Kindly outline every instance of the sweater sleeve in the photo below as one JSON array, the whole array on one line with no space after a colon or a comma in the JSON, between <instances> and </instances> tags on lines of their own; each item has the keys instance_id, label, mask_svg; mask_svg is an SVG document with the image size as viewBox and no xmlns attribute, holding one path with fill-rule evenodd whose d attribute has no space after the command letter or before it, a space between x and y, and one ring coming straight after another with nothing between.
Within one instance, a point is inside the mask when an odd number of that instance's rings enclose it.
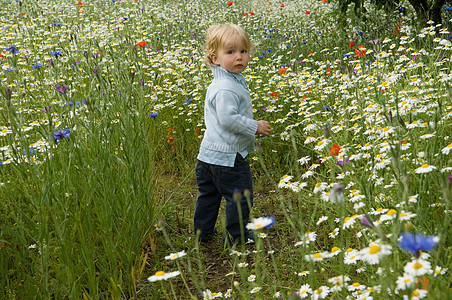
<instances>
[{"instance_id":1,"label":"sweater sleeve","mask_svg":"<svg viewBox=\"0 0 452 300\"><path fill-rule=\"evenodd\" d=\"M254 136L257 130L258 126L258 122L253 119L240 114L239 110L240 104L240 97L236 94L230 91L226 90L221 90L216 94L215 101L216 111L218 118L220 124L227 130L235 133L247 135ZM253 109L250 107L251 111Z\"/></svg>"}]
</instances>

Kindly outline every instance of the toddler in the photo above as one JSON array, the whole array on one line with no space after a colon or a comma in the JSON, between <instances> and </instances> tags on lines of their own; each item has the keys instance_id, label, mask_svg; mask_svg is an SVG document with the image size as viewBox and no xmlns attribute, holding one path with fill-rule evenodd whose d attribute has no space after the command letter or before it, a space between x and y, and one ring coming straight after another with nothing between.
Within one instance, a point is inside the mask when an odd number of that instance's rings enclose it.
<instances>
[{"instance_id":1,"label":"toddler","mask_svg":"<svg viewBox=\"0 0 452 300\"><path fill-rule=\"evenodd\" d=\"M217 219L222 197L226 198L226 229L229 238L232 242L254 240L252 233L245 230L249 219L250 207L243 192L248 190L251 207L253 202L252 178L249 164L246 159L247 155L255 149L255 134L270 135L271 127L267 121L262 120L258 121L253 119L252 104L248 87L244 77L241 73L246 69L250 58L250 52L253 46L247 33L239 26L231 24L212 25L207 31L207 39L204 49L204 63L211 67L214 78L206 92L204 115L206 129L197 158L196 171L196 177L199 193L197 197L194 218L194 229L199 235L200 242L210 240L216 231L215 224ZM237 205L240 205L244 235L242 237L239 213ZM236 202L233 197L234 193L241 193L241 200Z\"/></svg>"}]
</instances>

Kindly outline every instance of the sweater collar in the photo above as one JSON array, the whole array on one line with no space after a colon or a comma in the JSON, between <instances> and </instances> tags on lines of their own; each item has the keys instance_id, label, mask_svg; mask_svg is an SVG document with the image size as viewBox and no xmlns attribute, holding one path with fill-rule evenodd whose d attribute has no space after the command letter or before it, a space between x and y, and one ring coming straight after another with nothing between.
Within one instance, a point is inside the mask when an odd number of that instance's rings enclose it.
<instances>
[{"instance_id":1,"label":"sweater collar","mask_svg":"<svg viewBox=\"0 0 452 300\"><path fill-rule=\"evenodd\" d=\"M239 82L239 83L243 85L248 89L245 78L244 76L240 74L236 74L229 72L225 69L219 65L214 65L211 69L215 79L228 78L232 78Z\"/></svg>"}]
</instances>

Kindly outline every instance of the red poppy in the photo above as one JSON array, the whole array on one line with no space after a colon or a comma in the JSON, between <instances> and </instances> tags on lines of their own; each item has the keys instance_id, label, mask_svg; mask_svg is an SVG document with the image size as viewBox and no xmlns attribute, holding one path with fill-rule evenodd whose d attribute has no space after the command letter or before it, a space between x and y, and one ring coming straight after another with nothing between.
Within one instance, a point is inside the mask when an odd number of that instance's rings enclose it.
<instances>
[{"instance_id":1,"label":"red poppy","mask_svg":"<svg viewBox=\"0 0 452 300\"><path fill-rule=\"evenodd\" d=\"M4 248L5 247L5 243L3 242L1 242L0 248Z\"/></svg>"},{"instance_id":2,"label":"red poppy","mask_svg":"<svg viewBox=\"0 0 452 300\"><path fill-rule=\"evenodd\" d=\"M356 55L356 57L362 57L366 55L366 49L363 49L360 51L356 49L354 51Z\"/></svg>"},{"instance_id":3,"label":"red poppy","mask_svg":"<svg viewBox=\"0 0 452 300\"><path fill-rule=\"evenodd\" d=\"M315 53L311 50L308 55L311 55Z\"/></svg>"},{"instance_id":4,"label":"red poppy","mask_svg":"<svg viewBox=\"0 0 452 300\"><path fill-rule=\"evenodd\" d=\"M282 3L280 7L282 7L282 8L286 6L283 4Z\"/></svg>"},{"instance_id":5,"label":"red poppy","mask_svg":"<svg viewBox=\"0 0 452 300\"><path fill-rule=\"evenodd\" d=\"M281 94L275 91L272 91L270 94L270 96L275 97L277 97Z\"/></svg>"},{"instance_id":6,"label":"red poppy","mask_svg":"<svg viewBox=\"0 0 452 300\"><path fill-rule=\"evenodd\" d=\"M142 41L138 43L139 48L140 47L144 47L146 44L146 42L144 41Z\"/></svg>"},{"instance_id":7,"label":"red poppy","mask_svg":"<svg viewBox=\"0 0 452 300\"><path fill-rule=\"evenodd\" d=\"M332 69L328 67L326 71L327 75L332 75L333 73Z\"/></svg>"},{"instance_id":8,"label":"red poppy","mask_svg":"<svg viewBox=\"0 0 452 300\"><path fill-rule=\"evenodd\" d=\"M327 0L323 0L320 2L324 3L328 1Z\"/></svg>"},{"instance_id":9,"label":"red poppy","mask_svg":"<svg viewBox=\"0 0 452 300\"><path fill-rule=\"evenodd\" d=\"M310 11L306 10L305 11L306 16L308 14L310 14Z\"/></svg>"},{"instance_id":10,"label":"red poppy","mask_svg":"<svg viewBox=\"0 0 452 300\"><path fill-rule=\"evenodd\" d=\"M284 68L279 68L278 71L280 73L286 74L286 72L288 68L286 67Z\"/></svg>"},{"instance_id":11,"label":"red poppy","mask_svg":"<svg viewBox=\"0 0 452 300\"><path fill-rule=\"evenodd\" d=\"M99 54L103 53L99 50L97 50L97 54L101 55Z\"/></svg>"},{"instance_id":12,"label":"red poppy","mask_svg":"<svg viewBox=\"0 0 452 300\"><path fill-rule=\"evenodd\" d=\"M0 58L3 57L4 57L4 53L0 53Z\"/></svg>"},{"instance_id":13,"label":"red poppy","mask_svg":"<svg viewBox=\"0 0 452 300\"><path fill-rule=\"evenodd\" d=\"M242 15L246 17L247 15L247 13L245 13Z\"/></svg>"},{"instance_id":14,"label":"red poppy","mask_svg":"<svg viewBox=\"0 0 452 300\"><path fill-rule=\"evenodd\" d=\"M200 134L200 130L201 129L197 128L196 129L197 134Z\"/></svg>"},{"instance_id":15,"label":"red poppy","mask_svg":"<svg viewBox=\"0 0 452 300\"><path fill-rule=\"evenodd\" d=\"M356 44L352 41L350 41L349 46L350 49L352 47Z\"/></svg>"},{"instance_id":16,"label":"red poppy","mask_svg":"<svg viewBox=\"0 0 452 300\"><path fill-rule=\"evenodd\" d=\"M229 6L233 5L234 1L233 3L232 1L228 3L227 6Z\"/></svg>"},{"instance_id":17,"label":"red poppy","mask_svg":"<svg viewBox=\"0 0 452 300\"><path fill-rule=\"evenodd\" d=\"M330 153L332 156L336 156L338 155L341 148L337 144L333 144Z\"/></svg>"},{"instance_id":18,"label":"red poppy","mask_svg":"<svg viewBox=\"0 0 452 300\"><path fill-rule=\"evenodd\" d=\"M76 4L81 6L82 4L82 2L81 1L77 1L79 2Z\"/></svg>"},{"instance_id":19,"label":"red poppy","mask_svg":"<svg viewBox=\"0 0 452 300\"><path fill-rule=\"evenodd\" d=\"M249 15L255 15L255 13L253 12L249 12Z\"/></svg>"},{"instance_id":20,"label":"red poppy","mask_svg":"<svg viewBox=\"0 0 452 300\"><path fill-rule=\"evenodd\" d=\"M174 138L173 137L169 137L168 139L168 143L172 143L174 140Z\"/></svg>"}]
</instances>

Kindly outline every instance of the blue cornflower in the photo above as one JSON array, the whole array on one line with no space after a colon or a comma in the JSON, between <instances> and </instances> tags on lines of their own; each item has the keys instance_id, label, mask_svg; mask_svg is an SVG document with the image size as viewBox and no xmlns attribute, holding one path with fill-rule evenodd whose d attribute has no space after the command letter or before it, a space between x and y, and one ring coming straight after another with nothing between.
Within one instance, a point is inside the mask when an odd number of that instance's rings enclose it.
<instances>
[{"instance_id":1,"label":"blue cornflower","mask_svg":"<svg viewBox=\"0 0 452 300\"><path fill-rule=\"evenodd\" d=\"M186 98L184 102L185 102L185 104L189 105L190 103L193 99L194 98Z\"/></svg>"},{"instance_id":2,"label":"blue cornflower","mask_svg":"<svg viewBox=\"0 0 452 300\"><path fill-rule=\"evenodd\" d=\"M452 7L450 6L446 6L445 9L447 11L451 11L452 9Z\"/></svg>"},{"instance_id":3,"label":"blue cornflower","mask_svg":"<svg viewBox=\"0 0 452 300\"><path fill-rule=\"evenodd\" d=\"M402 238L400 243L397 245L404 250L409 252L416 256L419 256L420 251L428 251L433 249L437 244L439 239L434 236L426 236L422 234L413 234L409 232L407 233L402 233L401 236Z\"/></svg>"},{"instance_id":4,"label":"blue cornflower","mask_svg":"<svg viewBox=\"0 0 452 300\"><path fill-rule=\"evenodd\" d=\"M19 51L15 46L12 46L5 48L5 52L6 51L10 52L14 54L18 54L19 52Z\"/></svg>"},{"instance_id":5,"label":"blue cornflower","mask_svg":"<svg viewBox=\"0 0 452 300\"><path fill-rule=\"evenodd\" d=\"M61 26L62 24L63 23L59 23L53 22L52 24L56 26Z\"/></svg>"},{"instance_id":6,"label":"blue cornflower","mask_svg":"<svg viewBox=\"0 0 452 300\"><path fill-rule=\"evenodd\" d=\"M158 115L158 113L154 111L155 112L151 112L150 115L152 118L156 118Z\"/></svg>"},{"instance_id":7,"label":"blue cornflower","mask_svg":"<svg viewBox=\"0 0 452 300\"><path fill-rule=\"evenodd\" d=\"M55 142L58 143L63 138L68 138L70 134L70 129L66 129L62 130L61 129L53 133L52 132Z\"/></svg>"},{"instance_id":8,"label":"blue cornflower","mask_svg":"<svg viewBox=\"0 0 452 300\"><path fill-rule=\"evenodd\" d=\"M42 63L35 63L37 64L32 64L32 68L35 69L40 69L38 68L42 67Z\"/></svg>"},{"instance_id":9,"label":"blue cornflower","mask_svg":"<svg viewBox=\"0 0 452 300\"><path fill-rule=\"evenodd\" d=\"M61 50L59 51L50 51L50 55L53 56L57 57L60 56L62 51Z\"/></svg>"}]
</instances>

